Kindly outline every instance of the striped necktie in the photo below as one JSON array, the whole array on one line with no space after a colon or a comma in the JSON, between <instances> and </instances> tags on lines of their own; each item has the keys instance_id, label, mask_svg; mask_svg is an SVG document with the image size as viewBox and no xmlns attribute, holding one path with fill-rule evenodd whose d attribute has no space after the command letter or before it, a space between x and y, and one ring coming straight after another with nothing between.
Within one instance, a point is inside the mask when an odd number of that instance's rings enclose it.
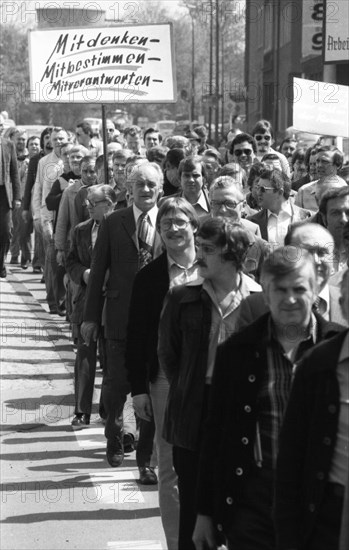
<instances>
[{"instance_id":1,"label":"striped necktie","mask_svg":"<svg viewBox=\"0 0 349 550\"><path fill-rule=\"evenodd\" d=\"M139 219L138 239L139 249L139 270L152 261L153 257L153 233L152 228L149 221L149 217L147 213L143 213Z\"/></svg>"}]
</instances>

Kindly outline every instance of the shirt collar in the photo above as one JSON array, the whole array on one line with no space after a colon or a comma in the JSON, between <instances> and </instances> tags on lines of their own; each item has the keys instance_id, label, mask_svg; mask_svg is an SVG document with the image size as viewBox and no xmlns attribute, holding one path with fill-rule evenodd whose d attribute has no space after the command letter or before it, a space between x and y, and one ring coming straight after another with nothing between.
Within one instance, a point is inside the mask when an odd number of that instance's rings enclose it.
<instances>
[{"instance_id":1,"label":"shirt collar","mask_svg":"<svg viewBox=\"0 0 349 550\"><path fill-rule=\"evenodd\" d=\"M181 269L184 270L188 270L192 268L197 262L196 258L193 263L193 264L189 265L191 266L185 267L181 265L177 262L167 253L168 270L169 268L170 270L172 266L176 266Z\"/></svg>"},{"instance_id":2,"label":"shirt collar","mask_svg":"<svg viewBox=\"0 0 349 550\"><path fill-rule=\"evenodd\" d=\"M150 209L147 213L149 217L150 222L154 229L156 226L156 220L158 211L158 207L156 205ZM132 208L133 206L133 212L136 226L137 226L138 220L143 213L133 202Z\"/></svg>"},{"instance_id":3,"label":"shirt collar","mask_svg":"<svg viewBox=\"0 0 349 550\"><path fill-rule=\"evenodd\" d=\"M195 204L192 206L198 205L204 210L207 212L209 212L209 210L205 195L203 191L201 191L199 198Z\"/></svg>"},{"instance_id":4,"label":"shirt collar","mask_svg":"<svg viewBox=\"0 0 349 550\"><path fill-rule=\"evenodd\" d=\"M316 344L317 338L317 321L315 315L311 313L310 321L305 335L302 341L306 341L307 340L312 339L314 345ZM271 314L268 320L268 332L267 339L270 344L273 341L278 341L276 334L275 326L272 319Z\"/></svg>"},{"instance_id":5,"label":"shirt collar","mask_svg":"<svg viewBox=\"0 0 349 550\"><path fill-rule=\"evenodd\" d=\"M279 215L285 213L290 217L292 217L292 208L290 202L287 200L282 204L281 209L278 215L274 213L269 210L267 210L268 216L268 218L272 216L278 217Z\"/></svg>"},{"instance_id":6,"label":"shirt collar","mask_svg":"<svg viewBox=\"0 0 349 550\"><path fill-rule=\"evenodd\" d=\"M330 295L329 286L330 285L326 284L319 294L317 295L326 302L326 311L330 310L329 309L330 301Z\"/></svg>"}]
</instances>

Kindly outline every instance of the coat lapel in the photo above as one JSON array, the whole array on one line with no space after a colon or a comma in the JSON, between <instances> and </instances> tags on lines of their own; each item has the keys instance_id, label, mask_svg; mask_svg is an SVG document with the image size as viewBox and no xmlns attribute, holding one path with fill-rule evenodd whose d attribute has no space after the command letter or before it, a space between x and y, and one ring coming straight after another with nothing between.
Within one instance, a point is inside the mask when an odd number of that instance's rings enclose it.
<instances>
[{"instance_id":1,"label":"coat lapel","mask_svg":"<svg viewBox=\"0 0 349 550\"><path fill-rule=\"evenodd\" d=\"M122 223L126 232L129 236L133 242L137 250L138 250L138 244L136 232L136 228L132 206L122 211L122 219L123 217Z\"/></svg>"}]
</instances>

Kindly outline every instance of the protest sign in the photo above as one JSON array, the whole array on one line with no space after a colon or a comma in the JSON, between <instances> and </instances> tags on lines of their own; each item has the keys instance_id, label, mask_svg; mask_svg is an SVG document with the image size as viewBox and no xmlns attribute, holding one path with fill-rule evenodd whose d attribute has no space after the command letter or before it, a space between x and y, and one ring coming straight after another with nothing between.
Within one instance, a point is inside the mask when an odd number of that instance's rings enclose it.
<instances>
[{"instance_id":1,"label":"protest sign","mask_svg":"<svg viewBox=\"0 0 349 550\"><path fill-rule=\"evenodd\" d=\"M32 101L43 102L96 103L156 103L176 101L176 90L174 52L172 37L172 27L170 23L151 25L127 25L106 27L54 29L29 31L30 77Z\"/></svg>"}]
</instances>

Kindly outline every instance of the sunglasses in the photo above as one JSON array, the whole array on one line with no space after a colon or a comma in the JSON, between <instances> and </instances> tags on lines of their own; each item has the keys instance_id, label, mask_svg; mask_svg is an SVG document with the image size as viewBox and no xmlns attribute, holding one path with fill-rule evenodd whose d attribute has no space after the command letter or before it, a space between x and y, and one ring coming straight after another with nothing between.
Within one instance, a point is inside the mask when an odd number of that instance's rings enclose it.
<instances>
[{"instance_id":1,"label":"sunglasses","mask_svg":"<svg viewBox=\"0 0 349 550\"><path fill-rule=\"evenodd\" d=\"M264 140L267 141L271 141L271 137L270 135L266 135L262 134L263 135L255 135L254 138L256 141L260 141Z\"/></svg>"},{"instance_id":2,"label":"sunglasses","mask_svg":"<svg viewBox=\"0 0 349 550\"><path fill-rule=\"evenodd\" d=\"M235 149L233 154L238 157L244 154L247 156L251 156L252 154L252 150L250 149L237 149L236 151Z\"/></svg>"},{"instance_id":3,"label":"sunglasses","mask_svg":"<svg viewBox=\"0 0 349 550\"><path fill-rule=\"evenodd\" d=\"M256 189L262 193L264 193L268 190L275 190L274 187L270 187L262 186L258 185Z\"/></svg>"},{"instance_id":4,"label":"sunglasses","mask_svg":"<svg viewBox=\"0 0 349 550\"><path fill-rule=\"evenodd\" d=\"M103 203L107 201L107 199L103 199L95 202L90 201L92 200L86 199L85 201L85 205L88 207L94 208L97 205L101 203Z\"/></svg>"}]
</instances>

